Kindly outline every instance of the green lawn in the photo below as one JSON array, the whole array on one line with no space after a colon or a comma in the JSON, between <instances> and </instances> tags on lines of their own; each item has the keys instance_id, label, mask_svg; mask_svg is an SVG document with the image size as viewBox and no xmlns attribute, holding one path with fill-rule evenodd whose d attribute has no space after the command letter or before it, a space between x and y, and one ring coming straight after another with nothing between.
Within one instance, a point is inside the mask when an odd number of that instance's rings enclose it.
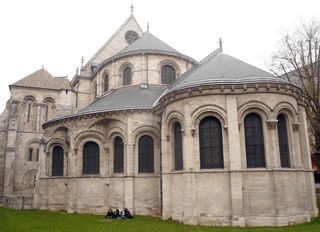
<instances>
[{"instance_id":1,"label":"green lawn","mask_svg":"<svg viewBox=\"0 0 320 232\"><path fill-rule=\"evenodd\" d=\"M231 228L215 227L193 226L185 225L170 221L162 221L161 219L147 216L138 216L131 220L116 219L110 220L105 220L103 216L80 214L70 214L46 211L32 210L17 210L5 208L0 208L0 231L3 232L20 231L27 232L40 231L47 232L51 231L80 232L96 232L100 231L107 232L111 231L118 232L124 231L128 232L132 231L147 232L171 232L187 231L203 232L207 231L216 232L225 232L230 231L235 232L258 231L256 232L273 231L282 232L290 231L313 232L320 231L320 219L319 217L315 219L310 223L295 226L271 228Z\"/></svg>"}]
</instances>

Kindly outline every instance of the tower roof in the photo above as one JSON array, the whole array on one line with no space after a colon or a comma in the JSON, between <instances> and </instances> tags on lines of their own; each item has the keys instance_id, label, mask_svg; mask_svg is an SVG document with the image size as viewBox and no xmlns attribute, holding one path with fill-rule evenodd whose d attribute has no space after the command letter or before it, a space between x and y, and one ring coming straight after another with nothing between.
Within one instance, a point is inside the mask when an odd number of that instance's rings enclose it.
<instances>
[{"instance_id":1,"label":"tower roof","mask_svg":"<svg viewBox=\"0 0 320 232\"><path fill-rule=\"evenodd\" d=\"M57 90L66 89L71 89L70 82L66 77L53 77L47 70L43 69L40 69L29 75L10 85L10 87L13 86L28 87L32 88L53 89Z\"/></svg>"},{"instance_id":2,"label":"tower roof","mask_svg":"<svg viewBox=\"0 0 320 232\"><path fill-rule=\"evenodd\" d=\"M117 55L124 55L129 54L127 55L133 54L138 52L157 53L165 54L175 56L181 57L188 60L193 61L191 62L196 63L196 61L192 58L185 55L184 55L161 40L152 34L148 31L147 30L144 34L131 44L127 47L120 51Z\"/></svg>"}]
</instances>

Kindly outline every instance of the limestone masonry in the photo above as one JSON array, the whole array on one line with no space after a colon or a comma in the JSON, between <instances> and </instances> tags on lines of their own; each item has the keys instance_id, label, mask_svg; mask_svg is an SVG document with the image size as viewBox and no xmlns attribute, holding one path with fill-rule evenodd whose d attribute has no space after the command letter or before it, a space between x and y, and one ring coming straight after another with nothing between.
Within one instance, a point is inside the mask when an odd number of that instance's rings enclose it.
<instances>
[{"instance_id":1,"label":"limestone masonry","mask_svg":"<svg viewBox=\"0 0 320 232\"><path fill-rule=\"evenodd\" d=\"M54 77L48 71L41 69L10 85L11 96L0 119L0 204L16 208L32 208L84 213L105 213L109 207L118 208L125 207L135 214L159 216L190 224L226 226L279 226L307 222L318 214L311 166L304 97L300 89L286 81L224 53L221 46L199 62L175 50L148 31L143 32L132 14L124 23L70 81L64 77Z\"/></svg>"}]
</instances>

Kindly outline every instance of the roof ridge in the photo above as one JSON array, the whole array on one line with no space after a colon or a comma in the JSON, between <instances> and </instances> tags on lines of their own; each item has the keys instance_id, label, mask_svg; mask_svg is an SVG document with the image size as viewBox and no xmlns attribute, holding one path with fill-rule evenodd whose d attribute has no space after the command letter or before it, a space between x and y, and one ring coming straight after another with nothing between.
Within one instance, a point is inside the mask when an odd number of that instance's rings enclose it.
<instances>
[{"instance_id":1,"label":"roof ridge","mask_svg":"<svg viewBox=\"0 0 320 232\"><path fill-rule=\"evenodd\" d=\"M184 73L180 78L176 79L176 80L172 86L170 86L168 90L172 88L180 83L191 74L198 69L203 65L207 63L219 55L222 51L221 47L220 47L216 49L204 58L197 64L195 65Z\"/></svg>"},{"instance_id":2,"label":"roof ridge","mask_svg":"<svg viewBox=\"0 0 320 232\"><path fill-rule=\"evenodd\" d=\"M84 68L88 67L95 58L97 58L98 54L102 52L103 50L113 39L130 21L132 18L135 21L141 31L142 31L141 27L140 26L137 22L133 14L130 14L130 15L127 19L112 35L98 50L86 63L83 67Z\"/></svg>"},{"instance_id":3,"label":"roof ridge","mask_svg":"<svg viewBox=\"0 0 320 232\"><path fill-rule=\"evenodd\" d=\"M216 49L200 61L199 64L202 65L209 62L211 60L221 53L222 53L222 51L221 47L220 47Z\"/></svg>"}]
</instances>

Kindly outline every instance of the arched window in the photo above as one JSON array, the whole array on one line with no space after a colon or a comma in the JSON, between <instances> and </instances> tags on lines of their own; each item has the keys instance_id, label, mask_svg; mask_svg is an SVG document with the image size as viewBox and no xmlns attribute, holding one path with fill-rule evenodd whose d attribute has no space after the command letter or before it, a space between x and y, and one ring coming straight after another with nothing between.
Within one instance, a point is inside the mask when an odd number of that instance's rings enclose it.
<instances>
[{"instance_id":1,"label":"arched window","mask_svg":"<svg viewBox=\"0 0 320 232\"><path fill-rule=\"evenodd\" d=\"M123 173L124 169L124 145L123 141L121 137L117 136L114 141L114 173Z\"/></svg>"},{"instance_id":2,"label":"arched window","mask_svg":"<svg viewBox=\"0 0 320 232\"><path fill-rule=\"evenodd\" d=\"M277 118L278 122L277 123L278 136L279 146L280 155L281 167L290 167L290 161L288 143L288 137L287 132L286 119L284 115L280 114L279 114Z\"/></svg>"},{"instance_id":3,"label":"arched window","mask_svg":"<svg viewBox=\"0 0 320 232\"><path fill-rule=\"evenodd\" d=\"M32 109L35 102L35 98L32 96L29 96L25 97L26 108L24 109L26 109L25 113L26 117L26 122L29 123L33 121L31 120L33 115L33 109Z\"/></svg>"},{"instance_id":4,"label":"arched window","mask_svg":"<svg viewBox=\"0 0 320 232\"><path fill-rule=\"evenodd\" d=\"M52 154L52 176L63 176L64 160L64 151L62 147L57 145L58 146L54 146Z\"/></svg>"},{"instance_id":5,"label":"arched window","mask_svg":"<svg viewBox=\"0 0 320 232\"><path fill-rule=\"evenodd\" d=\"M145 135L141 137L140 136L138 148L139 164L139 173L150 173L154 172L154 143L152 137L148 136L149 135Z\"/></svg>"},{"instance_id":6,"label":"arched window","mask_svg":"<svg viewBox=\"0 0 320 232\"><path fill-rule=\"evenodd\" d=\"M174 68L170 65L164 65L161 69L161 83L163 84L167 84L172 85L175 80L176 76L176 72Z\"/></svg>"},{"instance_id":7,"label":"arched window","mask_svg":"<svg viewBox=\"0 0 320 232\"><path fill-rule=\"evenodd\" d=\"M183 155L182 138L182 134L181 127L180 123L176 122L174 125L173 132L174 130L174 169L177 170L183 170Z\"/></svg>"},{"instance_id":8,"label":"arched window","mask_svg":"<svg viewBox=\"0 0 320 232\"><path fill-rule=\"evenodd\" d=\"M30 161L34 160L33 159L33 148L29 148L28 151L28 156L27 160Z\"/></svg>"},{"instance_id":9,"label":"arched window","mask_svg":"<svg viewBox=\"0 0 320 232\"><path fill-rule=\"evenodd\" d=\"M86 142L83 148L83 174L99 174L99 145L94 142Z\"/></svg>"},{"instance_id":10,"label":"arched window","mask_svg":"<svg viewBox=\"0 0 320 232\"><path fill-rule=\"evenodd\" d=\"M262 122L261 118L258 114L254 113L250 113L245 117L244 121L245 135L246 153L247 167L249 168L266 167L265 161L264 142L263 133Z\"/></svg>"},{"instance_id":11,"label":"arched window","mask_svg":"<svg viewBox=\"0 0 320 232\"><path fill-rule=\"evenodd\" d=\"M44 100L45 106L45 121L47 121L53 118L54 117L53 112L54 104L54 100L50 98L48 98Z\"/></svg>"},{"instance_id":12,"label":"arched window","mask_svg":"<svg viewBox=\"0 0 320 232\"><path fill-rule=\"evenodd\" d=\"M222 133L222 129L220 121L216 118L212 116L208 116L201 120L199 127L200 152L200 169L219 168L224 168L223 157L223 148Z\"/></svg>"},{"instance_id":13,"label":"arched window","mask_svg":"<svg viewBox=\"0 0 320 232\"><path fill-rule=\"evenodd\" d=\"M123 86L130 85L132 81L132 76L131 78L132 72L130 67L125 67L123 71Z\"/></svg>"},{"instance_id":14,"label":"arched window","mask_svg":"<svg viewBox=\"0 0 320 232\"><path fill-rule=\"evenodd\" d=\"M104 92L108 91L109 87L109 78L108 74L105 74L104 79Z\"/></svg>"}]
</instances>

